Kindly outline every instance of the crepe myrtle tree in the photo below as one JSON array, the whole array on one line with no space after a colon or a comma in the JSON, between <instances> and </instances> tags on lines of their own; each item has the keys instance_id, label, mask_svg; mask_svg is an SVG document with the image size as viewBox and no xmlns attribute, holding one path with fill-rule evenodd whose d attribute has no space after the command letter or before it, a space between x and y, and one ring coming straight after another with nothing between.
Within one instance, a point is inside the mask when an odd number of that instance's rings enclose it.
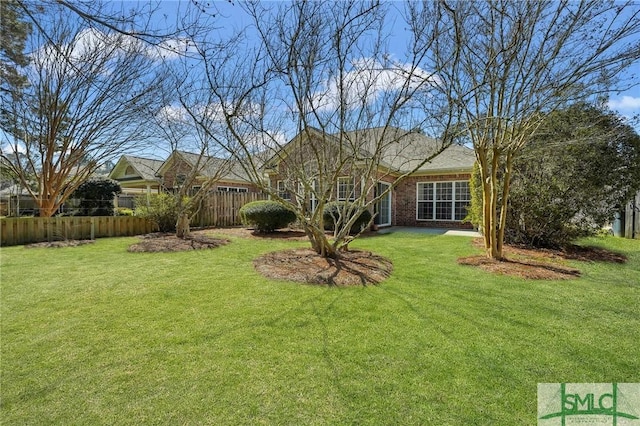
<instances>
[{"instance_id":1,"label":"crepe myrtle tree","mask_svg":"<svg viewBox=\"0 0 640 426\"><path fill-rule=\"evenodd\" d=\"M107 33L86 27L64 7L49 3L45 6L29 11L36 25L26 44L30 63L21 70L28 83L13 85L9 93L12 102L2 104L0 123L2 127L0 156L34 199L42 216L52 216L69 196L105 162L124 152L139 149L155 139L148 122L161 106L159 92L164 89L162 72L156 53L134 39L119 33ZM13 161L17 158L27 159L22 161Z\"/></svg>"},{"instance_id":2,"label":"crepe myrtle tree","mask_svg":"<svg viewBox=\"0 0 640 426\"><path fill-rule=\"evenodd\" d=\"M405 58L397 58L386 51L386 41L392 30L387 20L389 4L373 1L319 2L264 3L250 2L239 5L250 18L255 39L230 38L224 51L201 42L197 47L202 72L189 74L203 79L187 84L193 91L202 90L198 103L183 97L182 106L240 166L249 180L276 200L294 211L314 250L323 257L337 257L353 237L348 235L363 210L370 210L401 181L457 141L444 90L432 90L439 82L427 56L435 37L408 41ZM333 237L326 236L323 221L324 205L341 200ZM219 115L219 125L214 127L198 118L203 104L215 108ZM390 184L382 191L376 191L380 180ZM421 129L420 133L401 129Z\"/></svg>"},{"instance_id":3,"label":"crepe myrtle tree","mask_svg":"<svg viewBox=\"0 0 640 426\"><path fill-rule=\"evenodd\" d=\"M202 202L220 179L233 171L233 161L223 148L219 146L210 134L216 123L216 115L210 111L202 110L197 112L198 126L192 116L186 113L180 108L170 103L172 99L167 97L166 104L155 117L154 123L162 134L164 142L168 142L171 152L165 174L174 177L173 181L165 183L165 188L170 195L175 198L176 214L176 237L181 238L188 238L190 234L190 224L193 217L199 212ZM172 86L178 88L177 94L183 87L181 83L183 77L179 74L171 74L173 82Z\"/></svg>"},{"instance_id":4,"label":"crepe myrtle tree","mask_svg":"<svg viewBox=\"0 0 640 426\"><path fill-rule=\"evenodd\" d=\"M436 21L438 29L436 39L429 54L435 65L440 83L433 87L437 90L446 90L452 112L458 118L452 121L464 125L475 150L483 191L483 227L486 256L496 259L503 259L503 245L514 162L540 126L551 112L578 101L588 100L610 91L624 89L636 83L638 76L625 71L638 66L640 55L640 6L637 2L581 1L538 1L532 2L491 0L468 2L445 1L406 3L406 14L411 30L416 34L423 34L425 22ZM424 37L431 38L430 28Z\"/></svg>"}]
</instances>

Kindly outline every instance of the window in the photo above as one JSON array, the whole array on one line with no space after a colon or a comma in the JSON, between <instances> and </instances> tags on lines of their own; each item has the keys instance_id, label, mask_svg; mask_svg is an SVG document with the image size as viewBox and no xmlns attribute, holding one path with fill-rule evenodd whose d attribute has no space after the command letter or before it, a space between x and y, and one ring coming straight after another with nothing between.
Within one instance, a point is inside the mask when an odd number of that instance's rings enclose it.
<instances>
[{"instance_id":1,"label":"window","mask_svg":"<svg viewBox=\"0 0 640 426\"><path fill-rule=\"evenodd\" d=\"M427 183L417 183L417 220L430 220L461 221L466 215L466 208L470 203L470 194L468 182L429 182Z\"/></svg>"},{"instance_id":2,"label":"window","mask_svg":"<svg viewBox=\"0 0 640 426\"><path fill-rule=\"evenodd\" d=\"M462 220L466 217L467 213L467 208L471 203L471 194L468 182L455 182L455 192L456 196L454 212L454 220Z\"/></svg>"},{"instance_id":3,"label":"window","mask_svg":"<svg viewBox=\"0 0 640 426\"><path fill-rule=\"evenodd\" d=\"M278 181L277 184L278 196L285 200L290 200L291 196L289 191L287 191L286 186L284 181Z\"/></svg>"},{"instance_id":4,"label":"window","mask_svg":"<svg viewBox=\"0 0 640 426\"><path fill-rule=\"evenodd\" d=\"M227 192L244 193L248 192L248 188L237 187L219 186L218 186L216 191Z\"/></svg>"},{"instance_id":5,"label":"window","mask_svg":"<svg viewBox=\"0 0 640 426\"><path fill-rule=\"evenodd\" d=\"M339 177L337 184L337 199L340 201L344 201L348 200L353 201L355 198L355 189L354 178L350 177Z\"/></svg>"},{"instance_id":6,"label":"window","mask_svg":"<svg viewBox=\"0 0 640 426\"><path fill-rule=\"evenodd\" d=\"M310 184L311 188L307 191L304 184L301 182L298 183L298 192L299 196L303 198L307 202L308 202L307 206L309 212L314 212L317 207L318 201L317 202L316 192L318 188L317 183L317 179L313 179Z\"/></svg>"}]
</instances>

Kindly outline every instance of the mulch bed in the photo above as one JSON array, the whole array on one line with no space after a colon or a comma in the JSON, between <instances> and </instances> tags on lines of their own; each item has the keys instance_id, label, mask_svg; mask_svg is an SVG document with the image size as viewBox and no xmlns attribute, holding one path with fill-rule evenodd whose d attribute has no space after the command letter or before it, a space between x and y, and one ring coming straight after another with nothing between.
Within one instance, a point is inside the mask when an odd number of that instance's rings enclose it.
<instances>
[{"instance_id":1,"label":"mulch bed","mask_svg":"<svg viewBox=\"0 0 640 426\"><path fill-rule=\"evenodd\" d=\"M389 277L393 269L392 262L385 258L366 251L350 251L342 252L339 259L323 258L310 249L295 249L268 253L254 260L255 269L266 277L312 284L320 284L340 286L367 285L378 283Z\"/></svg>"},{"instance_id":2,"label":"mulch bed","mask_svg":"<svg viewBox=\"0 0 640 426\"><path fill-rule=\"evenodd\" d=\"M96 240L62 240L60 241L34 243L23 246L26 248L50 248L71 247L75 247L94 243Z\"/></svg>"},{"instance_id":3,"label":"mulch bed","mask_svg":"<svg viewBox=\"0 0 640 426\"><path fill-rule=\"evenodd\" d=\"M573 245L562 250L544 249L535 249L506 245L503 249L505 259L501 261L489 259L483 255L470 256L458 259L459 264L479 267L484 270L494 273L527 279L544 280L562 280L580 277L580 270L567 265L567 260L573 260L595 262L625 263L627 259L624 255L599 248ZM473 239L473 245L484 250L483 239Z\"/></svg>"},{"instance_id":4,"label":"mulch bed","mask_svg":"<svg viewBox=\"0 0 640 426\"><path fill-rule=\"evenodd\" d=\"M200 233L194 233L190 236L184 239L178 238L174 234L164 233L153 233L142 236L140 242L132 245L128 249L129 252L173 252L193 250L212 249L229 243L229 240L225 239L209 237Z\"/></svg>"}]
</instances>

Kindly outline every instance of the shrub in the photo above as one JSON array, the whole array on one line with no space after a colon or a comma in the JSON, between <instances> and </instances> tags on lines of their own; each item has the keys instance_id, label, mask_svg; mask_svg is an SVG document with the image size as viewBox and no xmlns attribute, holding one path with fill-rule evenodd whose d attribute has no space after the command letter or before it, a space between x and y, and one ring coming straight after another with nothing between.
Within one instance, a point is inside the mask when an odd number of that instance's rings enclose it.
<instances>
[{"instance_id":1,"label":"shrub","mask_svg":"<svg viewBox=\"0 0 640 426\"><path fill-rule=\"evenodd\" d=\"M112 216L114 213L114 206L113 199L115 195L121 193L121 188L119 183L113 180L104 178L91 178L80 185L72 194L71 198L80 200L79 208L73 214L77 216Z\"/></svg>"},{"instance_id":2,"label":"shrub","mask_svg":"<svg viewBox=\"0 0 640 426\"><path fill-rule=\"evenodd\" d=\"M134 210L133 210L129 208L119 207L121 208L117 208L116 213L117 216L134 216Z\"/></svg>"},{"instance_id":3,"label":"shrub","mask_svg":"<svg viewBox=\"0 0 640 426\"><path fill-rule=\"evenodd\" d=\"M325 229L330 230L335 230L336 225L341 226L350 220L359 209L352 203L346 202L332 202L326 204L323 211L323 220ZM351 227L350 234L356 234L360 232L368 225L372 218L372 216L369 210L362 210L360 214Z\"/></svg>"},{"instance_id":4,"label":"shrub","mask_svg":"<svg viewBox=\"0 0 640 426\"><path fill-rule=\"evenodd\" d=\"M239 214L242 221L245 226L253 226L259 232L269 233L281 228L285 228L296 220L296 216L294 212L283 205L277 202L269 200L253 201L246 204L240 209Z\"/></svg>"},{"instance_id":5,"label":"shrub","mask_svg":"<svg viewBox=\"0 0 640 426\"><path fill-rule=\"evenodd\" d=\"M146 218L154 222L157 226L160 232L175 232L178 215L179 205L177 197L171 194L162 193L152 195L148 200L146 194L135 199L135 216Z\"/></svg>"}]
</instances>

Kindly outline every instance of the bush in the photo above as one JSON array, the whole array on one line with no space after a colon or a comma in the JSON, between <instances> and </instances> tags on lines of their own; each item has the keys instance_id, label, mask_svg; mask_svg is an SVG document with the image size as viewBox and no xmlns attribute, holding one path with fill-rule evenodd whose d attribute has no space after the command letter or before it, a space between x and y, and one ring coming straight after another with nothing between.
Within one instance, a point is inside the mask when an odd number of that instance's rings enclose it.
<instances>
[{"instance_id":1,"label":"bush","mask_svg":"<svg viewBox=\"0 0 640 426\"><path fill-rule=\"evenodd\" d=\"M177 197L171 194L162 193L153 195L147 200L146 194L135 199L135 216L146 218L154 222L157 226L160 232L175 232L178 215L179 205Z\"/></svg>"},{"instance_id":2,"label":"bush","mask_svg":"<svg viewBox=\"0 0 640 426\"><path fill-rule=\"evenodd\" d=\"M258 232L269 233L281 228L285 228L295 221L296 217L295 213L278 202L267 200L256 201L245 204L239 211L240 218L245 226L253 226Z\"/></svg>"},{"instance_id":3,"label":"bush","mask_svg":"<svg viewBox=\"0 0 640 426\"><path fill-rule=\"evenodd\" d=\"M349 221L358 210L358 209L353 203L345 202L332 202L326 204L323 211L323 220L325 229L334 231L337 224L341 225ZM353 224L350 230L350 234L356 234L360 232L368 225L372 218L372 216L369 210L363 210ZM347 217L343 217L343 215L350 215Z\"/></svg>"},{"instance_id":4,"label":"bush","mask_svg":"<svg viewBox=\"0 0 640 426\"><path fill-rule=\"evenodd\" d=\"M134 216L134 210L133 210L129 208L119 207L121 208L117 208L116 212L116 216Z\"/></svg>"},{"instance_id":5,"label":"bush","mask_svg":"<svg viewBox=\"0 0 640 426\"><path fill-rule=\"evenodd\" d=\"M70 198L80 200L79 208L73 214L77 216L114 216L114 206L113 199L115 195L121 193L121 188L118 182L110 179L102 178L91 178L80 185L73 193Z\"/></svg>"}]
</instances>

